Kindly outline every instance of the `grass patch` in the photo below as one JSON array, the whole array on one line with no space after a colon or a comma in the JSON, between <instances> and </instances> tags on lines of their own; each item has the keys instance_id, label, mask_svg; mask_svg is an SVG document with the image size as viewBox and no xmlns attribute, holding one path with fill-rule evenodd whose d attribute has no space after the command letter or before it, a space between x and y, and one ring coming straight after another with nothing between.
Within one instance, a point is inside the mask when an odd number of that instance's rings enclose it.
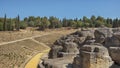
<instances>
[{"instance_id":1,"label":"grass patch","mask_svg":"<svg viewBox=\"0 0 120 68\"><path fill-rule=\"evenodd\" d=\"M55 34L51 34L40 37L35 38L35 40L39 41L40 42L44 43L49 46L50 46L58 39L62 36L64 35L59 33L53 33Z\"/></svg>"},{"instance_id":2,"label":"grass patch","mask_svg":"<svg viewBox=\"0 0 120 68\"><path fill-rule=\"evenodd\" d=\"M35 38L35 40L36 40L45 44L49 46L50 48L54 42L58 39L63 36L71 33L75 31L74 30L72 31L62 31L54 33L40 37Z\"/></svg>"},{"instance_id":3,"label":"grass patch","mask_svg":"<svg viewBox=\"0 0 120 68\"><path fill-rule=\"evenodd\" d=\"M14 43L4 45L0 46L0 68L13 68L13 66L17 67L17 68L21 66L21 64L22 64L27 60L25 59L29 58L29 56L31 56L36 53L40 52L46 49L44 46L37 44L39 43L32 42L34 41L27 39L29 40L26 40Z\"/></svg>"}]
</instances>

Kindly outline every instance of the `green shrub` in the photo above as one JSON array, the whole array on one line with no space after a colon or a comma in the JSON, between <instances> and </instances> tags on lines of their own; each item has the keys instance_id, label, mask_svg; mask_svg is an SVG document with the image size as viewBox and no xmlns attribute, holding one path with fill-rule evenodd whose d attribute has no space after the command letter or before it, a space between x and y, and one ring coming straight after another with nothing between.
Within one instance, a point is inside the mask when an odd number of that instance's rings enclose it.
<instances>
[{"instance_id":1,"label":"green shrub","mask_svg":"<svg viewBox=\"0 0 120 68\"><path fill-rule=\"evenodd\" d=\"M20 21L20 29L26 29L27 26L27 22L26 24L23 20L21 23Z\"/></svg>"},{"instance_id":2,"label":"green shrub","mask_svg":"<svg viewBox=\"0 0 120 68\"><path fill-rule=\"evenodd\" d=\"M3 24L4 23L0 22L0 31L3 31Z\"/></svg>"}]
</instances>

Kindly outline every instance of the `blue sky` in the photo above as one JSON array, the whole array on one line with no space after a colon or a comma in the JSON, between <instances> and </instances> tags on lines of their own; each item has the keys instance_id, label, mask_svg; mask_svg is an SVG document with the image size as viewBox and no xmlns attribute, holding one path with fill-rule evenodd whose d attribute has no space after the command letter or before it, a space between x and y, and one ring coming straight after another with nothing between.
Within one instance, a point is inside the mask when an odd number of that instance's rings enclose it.
<instances>
[{"instance_id":1,"label":"blue sky","mask_svg":"<svg viewBox=\"0 0 120 68\"><path fill-rule=\"evenodd\" d=\"M6 13L8 18L9 17L13 18L15 17L19 14L22 20L24 17L33 16L41 16L39 17L47 16L47 17L51 16L55 16L59 18L65 18L63 17L70 18L82 18L84 16L90 17L92 15L98 16L102 16L106 18L108 17L111 18L116 18L116 17L120 18L120 0L0 0L0 17L4 17L5 12Z\"/></svg>"}]
</instances>

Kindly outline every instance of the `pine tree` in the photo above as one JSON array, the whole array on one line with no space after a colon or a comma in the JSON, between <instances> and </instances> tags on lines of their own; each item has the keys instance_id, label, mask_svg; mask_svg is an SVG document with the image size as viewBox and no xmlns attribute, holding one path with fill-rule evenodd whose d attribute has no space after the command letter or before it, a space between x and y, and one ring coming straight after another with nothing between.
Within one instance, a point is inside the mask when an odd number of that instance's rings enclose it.
<instances>
[{"instance_id":1,"label":"pine tree","mask_svg":"<svg viewBox=\"0 0 120 68\"><path fill-rule=\"evenodd\" d=\"M16 25L16 30L19 31L20 27L20 18L18 14Z\"/></svg>"},{"instance_id":2,"label":"pine tree","mask_svg":"<svg viewBox=\"0 0 120 68\"><path fill-rule=\"evenodd\" d=\"M6 17L6 13L4 17L3 29L5 31L7 31L7 23L6 20L7 22Z\"/></svg>"}]
</instances>

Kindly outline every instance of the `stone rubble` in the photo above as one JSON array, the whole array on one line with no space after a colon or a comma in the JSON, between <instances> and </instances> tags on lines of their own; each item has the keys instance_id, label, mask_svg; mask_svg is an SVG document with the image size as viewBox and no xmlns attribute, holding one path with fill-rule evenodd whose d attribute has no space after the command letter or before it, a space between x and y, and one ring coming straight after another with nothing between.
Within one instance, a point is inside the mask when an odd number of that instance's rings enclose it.
<instances>
[{"instance_id":1,"label":"stone rubble","mask_svg":"<svg viewBox=\"0 0 120 68\"><path fill-rule=\"evenodd\" d=\"M108 28L104 27L102 28L98 28L94 30L83 29L79 30L74 33L64 36L59 39L55 41L49 53L49 57L47 59L43 59L43 61L42 63L40 68L120 68L120 28Z\"/></svg>"}]
</instances>

